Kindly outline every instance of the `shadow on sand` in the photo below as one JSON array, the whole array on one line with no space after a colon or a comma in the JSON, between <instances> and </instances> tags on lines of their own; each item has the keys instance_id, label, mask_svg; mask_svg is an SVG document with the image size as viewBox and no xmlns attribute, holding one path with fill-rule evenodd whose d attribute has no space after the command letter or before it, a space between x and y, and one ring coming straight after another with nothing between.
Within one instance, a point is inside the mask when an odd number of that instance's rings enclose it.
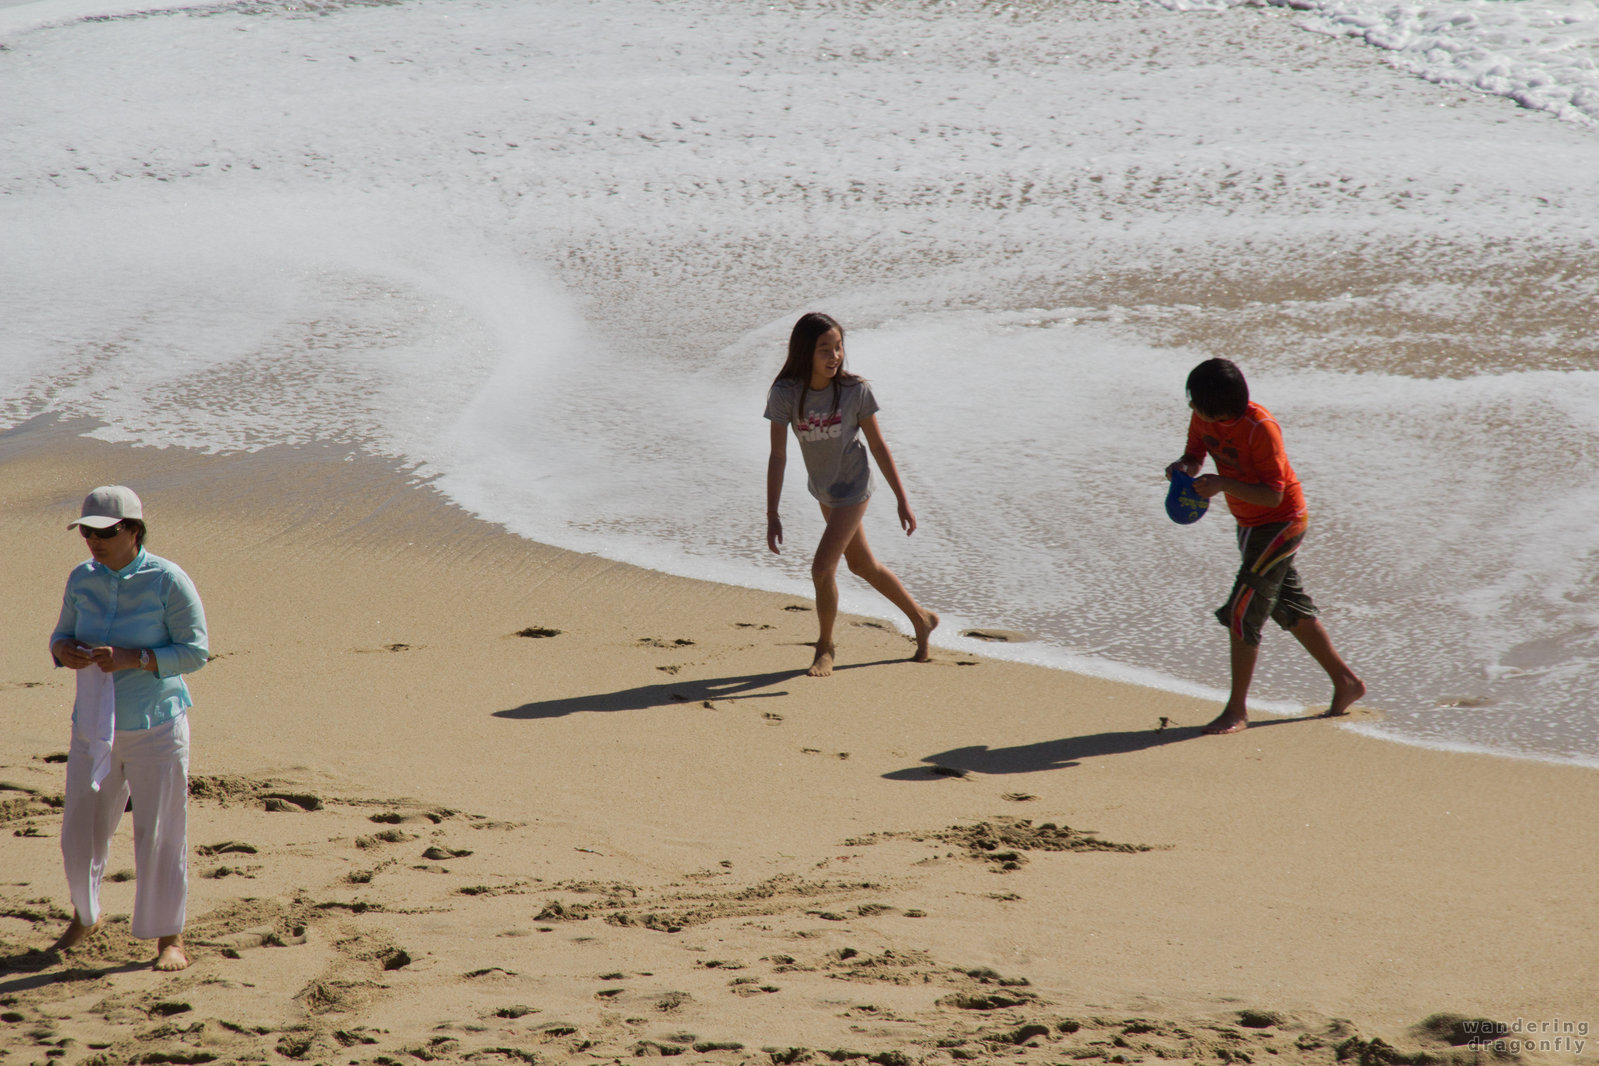
<instances>
[{"instance_id":1,"label":"shadow on sand","mask_svg":"<svg viewBox=\"0 0 1599 1066\"><path fill-rule=\"evenodd\" d=\"M681 679L606 693L600 693L529 703L516 708L492 712L495 717L515 719L542 719L559 717L574 713L632 711L683 703L715 701L720 702L781 697L789 694L787 690L758 691L805 675L803 668L771 672L710 679ZM898 659L835 666L835 673L856 669L907 661Z\"/></svg>"},{"instance_id":2,"label":"shadow on sand","mask_svg":"<svg viewBox=\"0 0 1599 1066\"><path fill-rule=\"evenodd\" d=\"M23 974L23 976L0 980L0 995L7 995L65 983L96 980L113 974L147 970L151 968L150 961L117 963L98 966L62 966L67 957L55 950L32 949L23 953L0 958L0 974Z\"/></svg>"},{"instance_id":3,"label":"shadow on sand","mask_svg":"<svg viewBox=\"0 0 1599 1066\"><path fill-rule=\"evenodd\" d=\"M1203 737L1202 727L1179 727L1165 729L1109 732L1064 738L1025 745L993 749L979 744L922 757L922 765L891 772L882 776L887 780L926 781L951 776L951 771L994 775L1041 772L1079 766L1084 759L1130 753ZM1319 720L1319 714L1296 718L1276 718L1252 721L1249 730L1290 723ZM1218 737L1215 742L1223 742L1228 738Z\"/></svg>"}]
</instances>

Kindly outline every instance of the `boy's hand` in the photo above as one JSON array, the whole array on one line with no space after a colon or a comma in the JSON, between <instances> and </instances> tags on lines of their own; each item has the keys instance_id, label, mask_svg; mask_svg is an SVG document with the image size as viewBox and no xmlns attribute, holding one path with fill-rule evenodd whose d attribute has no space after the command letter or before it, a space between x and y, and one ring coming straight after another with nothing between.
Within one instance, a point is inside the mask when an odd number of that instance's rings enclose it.
<instances>
[{"instance_id":1,"label":"boy's hand","mask_svg":"<svg viewBox=\"0 0 1599 1066\"><path fill-rule=\"evenodd\" d=\"M1198 494L1208 499L1225 492L1231 497L1256 506L1275 507L1283 500L1283 491L1263 485L1245 482L1213 474L1200 476L1194 480L1193 487Z\"/></svg>"},{"instance_id":2,"label":"boy's hand","mask_svg":"<svg viewBox=\"0 0 1599 1066\"><path fill-rule=\"evenodd\" d=\"M1171 481L1173 470L1180 470L1190 477L1194 477L1200 468L1199 464L1195 463L1185 457L1167 465L1164 471L1165 480Z\"/></svg>"}]
</instances>

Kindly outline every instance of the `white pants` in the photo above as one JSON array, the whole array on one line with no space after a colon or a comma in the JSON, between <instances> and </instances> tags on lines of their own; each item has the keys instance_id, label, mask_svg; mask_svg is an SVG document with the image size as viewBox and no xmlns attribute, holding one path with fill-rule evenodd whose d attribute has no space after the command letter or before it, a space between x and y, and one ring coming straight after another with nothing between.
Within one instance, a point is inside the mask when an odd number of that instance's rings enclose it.
<instances>
[{"instance_id":1,"label":"white pants","mask_svg":"<svg viewBox=\"0 0 1599 1066\"><path fill-rule=\"evenodd\" d=\"M146 730L115 732L109 773L97 791L91 787L92 760L87 742L74 735L69 751L61 844L69 890L78 921L90 926L100 919L99 893L113 836L132 794L136 880L131 936L146 939L177 935L185 926L187 859L186 816L189 730L186 713L170 721Z\"/></svg>"}]
</instances>

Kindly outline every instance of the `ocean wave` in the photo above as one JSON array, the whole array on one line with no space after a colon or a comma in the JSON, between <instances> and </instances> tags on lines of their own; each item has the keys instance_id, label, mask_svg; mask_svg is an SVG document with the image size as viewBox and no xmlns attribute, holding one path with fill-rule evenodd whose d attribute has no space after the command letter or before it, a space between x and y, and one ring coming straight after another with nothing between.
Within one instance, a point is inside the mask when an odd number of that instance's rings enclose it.
<instances>
[{"instance_id":1,"label":"ocean wave","mask_svg":"<svg viewBox=\"0 0 1599 1066\"><path fill-rule=\"evenodd\" d=\"M1505 0L1464 0L1427 4L1375 4L1336 0L1268 0L1269 5L1289 8L1309 14L1304 28L1330 35L1355 38L1387 52L1395 66L1432 82L1505 97L1526 108L1548 112L1563 120L1599 127L1599 66L1594 57L1599 46L1599 4L1586 0L1563 3L1534 3ZM1256 4L1261 0L1152 0L1173 11L1215 11Z\"/></svg>"}]
</instances>

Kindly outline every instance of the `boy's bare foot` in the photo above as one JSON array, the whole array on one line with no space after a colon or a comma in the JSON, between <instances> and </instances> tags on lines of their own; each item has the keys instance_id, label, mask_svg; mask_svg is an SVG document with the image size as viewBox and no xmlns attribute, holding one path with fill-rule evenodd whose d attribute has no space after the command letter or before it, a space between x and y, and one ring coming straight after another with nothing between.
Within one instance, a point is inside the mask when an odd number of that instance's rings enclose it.
<instances>
[{"instance_id":1,"label":"boy's bare foot","mask_svg":"<svg viewBox=\"0 0 1599 1066\"><path fill-rule=\"evenodd\" d=\"M1347 715L1351 706L1366 694L1366 685L1357 677L1351 676L1348 680L1340 684L1335 684L1333 698L1327 711L1321 716L1329 718Z\"/></svg>"},{"instance_id":2,"label":"boy's bare foot","mask_svg":"<svg viewBox=\"0 0 1599 1066\"><path fill-rule=\"evenodd\" d=\"M1219 716L1203 728L1203 734L1208 735L1225 735L1237 733L1247 728L1248 722L1246 711L1234 711L1229 705Z\"/></svg>"},{"instance_id":3,"label":"boy's bare foot","mask_svg":"<svg viewBox=\"0 0 1599 1066\"><path fill-rule=\"evenodd\" d=\"M91 925L84 925L75 915L72 922L52 946L51 951L63 951L71 949L97 931L100 923L98 921Z\"/></svg>"},{"instance_id":4,"label":"boy's bare foot","mask_svg":"<svg viewBox=\"0 0 1599 1066\"><path fill-rule=\"evenodd\" d=\"M929 643L931 634L938 627L940 620L936 613L923 610L922 615L922 621L914 626L915 630L916 651L912 661L923 663L930 661Z\"/></svg>"},{"instance_id":5,"label":"boy's bare foot","mask_svg":"<svg viewBox=\"0 0 1599 1066\"><path fill-rule=\"evenodd\" d=\"M181 935L158 938L158 956L153 965L156 971L173 972L184 969L191 963L183 950Z\"/></svg>"},{"instance_id":6,"label":"boy's bare foot","mask_svg":"<svg viewBox=\"0 0 1599 1066\"><path fill-rule=\"evenodd\" d=\"M831 644L818 644L813 662L807 673L813 677L827 677L832 675L835 652L835 647Z\"/></svg>"}]
</instances>

